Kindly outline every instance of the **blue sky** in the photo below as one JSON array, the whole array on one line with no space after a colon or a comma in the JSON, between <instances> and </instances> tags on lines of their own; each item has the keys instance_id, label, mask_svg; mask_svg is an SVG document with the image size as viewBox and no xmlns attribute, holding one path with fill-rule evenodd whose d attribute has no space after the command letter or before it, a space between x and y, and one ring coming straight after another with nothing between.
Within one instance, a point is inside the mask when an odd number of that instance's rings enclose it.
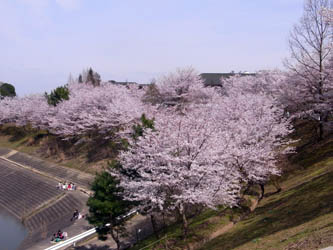
<instances>
[{"instance_id":1,"label":"blue sky","mask_svg":"<svg viewBox=\"0 0 333 250\"><path fill-rule=\"evenodd\" d=\"M83 68L92 67L101 74L103 80L135 81L146 83L164 73L175 70L177 67L192 66L200 72L254 71L262 69L282 68L282 59L288 56L287 38L293 24L297 23L302 13L303 0L147 0L0 0L0 80L14 84L19 95L48 91L66 82L69 74L77 75Z\"/></svg>"}]
</instances>

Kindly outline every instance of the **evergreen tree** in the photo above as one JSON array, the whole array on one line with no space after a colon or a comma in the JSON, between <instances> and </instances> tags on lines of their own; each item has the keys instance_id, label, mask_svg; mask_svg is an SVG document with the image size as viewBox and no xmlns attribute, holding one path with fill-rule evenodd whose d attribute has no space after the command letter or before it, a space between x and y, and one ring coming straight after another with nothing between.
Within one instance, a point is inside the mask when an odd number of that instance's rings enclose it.
<instances>
[{"instance_id":1,"label":"evergreen tree","mask_svg":"<svg viewBox=\"0 0 333 250\"><path fill-rule=\"evenodd\" d=\"M58 106L56 105L64 100L69 100L69 88L68 90L67 86L61 86L59 87L58 87L49 94L45 93L45 96L47 99L48 104L54 106Z\"/></svg>"},{"instance_id":2,"label":"evergreen tree","mask_svg":"<svg viewBox=\"0 0 333 250\"><path fill-rule=\"evenodd\" d=\"M89 210L89 214L88 219L89 223L93 225L98 227L97 231L99 239L103 240L107 239L109 233L117 245L117 249L120 249L121 242L120 241L120 237L125 235L126 231L124 225L125 221L121 217L125 215L130 211L131 207L131 202L123 200L120 194L123 190L118 186L119 182L115 177L106 172L104 172L97 175L92 185L92 190L94 191L94 195L90 197L87 203ZM107 224L110 226L105 226Z\"/></svg>"},{"instance_id":3,"label":"evergreen tree","mask_svg":"<svg viewBox=\"0 0 333 250\"><path fill-rule=\"evenodd\" d=\"M139 137L143 135L144 130L148 128L150 129L154 129L154 121L155 120L146 118L145 114L142 114L141 119L140 117L141 124L136 124L132 126L133 131L132 134L132 138L136 140Z\"/></svg>"},{"instance_id":4,"label":"evergreen tree","mask_svg":"<svg viewBox=\"0 0 333 250\"><path fill-rule=\"evenodd\" d=\"M6 83L2 83L4 84L0 84L0 97L1 99L5 97L12 97L16 96L15 87L13 85Z\"/></svg>"},{"instance_id":5,"label":"evergreen tree","mask_svg":"<svg viewBox=\"0 0 333 250\"><path fill-rule=\"evenodd\" d=\"M101 79L100 75L91 68L89 68L87 75L87 77L85 83L88 83L93 85L94 86L99 86L101 81Z\"/></svg>"},{"instance_id":6,"label":"evergreen tree","mask_svg":"<svg viewBox=\"0 0 333 250\"><path fill-rule=\"evenodd\" d=\"M92 83L90 84L95 85L94 72L91 67L88 71L87 79L86 82L88 83Z\"/></svg>"},{"instance_id":7,"label":"evergreen tree","mask_svg":"<svg viewBox=\"0 0 333 250\"><path fill-rule=\"evenodd\" d=\"M81 83L83 83L82 75L80 74L78 78L78 82Z\"/></svg>"}]
</instances>

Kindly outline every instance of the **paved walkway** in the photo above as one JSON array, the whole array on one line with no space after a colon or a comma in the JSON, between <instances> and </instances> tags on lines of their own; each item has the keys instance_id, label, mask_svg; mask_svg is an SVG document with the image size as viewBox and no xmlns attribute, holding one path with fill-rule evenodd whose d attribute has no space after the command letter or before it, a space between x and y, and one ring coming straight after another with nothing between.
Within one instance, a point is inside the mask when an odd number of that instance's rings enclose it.
<instances>
[{"instance_id":1,"label":"paved walkway","mask_svg":"<svg viewBox=\"0 0 333 250\"><path fill-rule=\"evenodd\" d=\"M67 232L69 238L84 232L92 228L93 227L89 224L87 220L83 218L79 220L72 222L70 220L73 213L73 211L69 211L71 212L66 216L62 218L62 220L50 225L48 229L48 234L41 239L38 243L35 244L29 248L26 249L29 250L43 250L55 244L51 243L50 240L52 236L52 234L57 232L59 229L64 232ZM79 208L81 214L86 214L88 213L88 209L85 204L88 198L87 196L79 192L78 192L71 194L74 195L76 199L79 199L84 202L81 207L82 208Z\"/></svg>"},{"instance_id":2,"label":"paved walkway","mask_svg":"<svg viewBox=\"0 0 333 250\"><path fill-rule=\"evenodd\" d=\"M94 176L90 174L82 172L77 170L51 163L15 150L11 150L0 148L0 158L8 161L30 170L58 181L70 181L78 185L82 189L87 191L90 189L90 185L94 179Z\"/></svg>"},{"instance_id":3,"label":"paved walkway","mask_svg":"<svg viewBox=\"0 0 333 250\"><path fill-rule=\"evenodd\" d=\"M94 176L75 170L56 165L16 151L0 148L0 205L17 218L21 220L30 233L21 244L20 249L28 249L35 250L44 249L52 245L50 242L51 236L59 230L68 232L69 238L85 231L91 227L84 218L74 222L70 221L75 209L77 209L83 214L87 214L88 210L86 204L88 197L90 183L94 180ZM74 182L79 189L75 191L63 191L56 188L58 181L67 181Z\"/></svg>"},{"instance_id":4,"label":"paved walkway","mask_svg":"<svg viewBox=\"0 0 333 250\"><path fill-rule=\"evenodd\" d=\"M143 239L151 235L153 231L149 217L144 216L137 214L129 220L126 224L127 231L129 236L121 239L123 246L128 246L132 245L138 241ZM117 249L116 244L113 240L111 236L109 236L107 241L100 241L96 237L83 244L85 245L71 248L77 250L113 250Z\"/></svg>"}]
</instances>

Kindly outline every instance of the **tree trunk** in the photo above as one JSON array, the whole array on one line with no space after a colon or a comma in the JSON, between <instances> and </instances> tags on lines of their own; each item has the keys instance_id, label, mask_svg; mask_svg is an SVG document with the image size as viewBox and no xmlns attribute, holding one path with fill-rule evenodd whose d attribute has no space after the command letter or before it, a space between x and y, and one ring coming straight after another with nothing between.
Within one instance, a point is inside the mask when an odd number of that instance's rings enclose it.
<instances>
[{"instance_id":1,"label":"tree trunk","mask_svg":"<svg viewBox=\"0 0 333 250\"><path fill-rule=\"evenodd\" d=\"M324 121L320 120L319 123L319 136L318 141L324 140L323 139L324 130L323 126L323 122ZM322 118L320 115L320 119L323 119Z\"/></svg>"},{"instance_id":2,"label":"tree trunk","mask_svg":"<svg viewBox=\"0 0 333 250\"><path fill-rule=\"evenodd\" d=\"M118 232L114 232L114 229L111 227L110 233L114 241L116 242L117 246L117 250L120 250L121 243L120 242Z\"/></svg>"},{"instance_id":3,"label":"tree trunk","mask_svg":"<svg viewBox=\"0 0 333 250\"><path fill-rule=\"evenodd\" d=\"M163 226L164 232L166 230L166 226L167 224L166 223L165 214L166 213L162 212Z\"/></svg>"},{"instance_id":4,"label":"tree trunk","mask_svg":"<svg viewBox=\"0 0 333 250\"><path fill-rule=\"evenodd\" d=\"M259 201L263 199L265 191L264 186L264 184L259 184L259 185L261 189L261 193L259 199Z\"/></svg>"},{"instance_id":5,"label":"tree trunk","mask_svg":"<svg viewBox=\"0 0 333 250\"><path fill-rule=\"evenodd\" d=\"M185 212L184 211L182 215L183 223L183 230L184 238L186 238L188 233L188 223Z\"/></svg>"},{"instance_id":6,"label":"tree trunk","mask_svg":"<svg viewBox=\"0 0 333 250\"><path fill-rule=\"evenodd\" d=\"M182 217L183 225L183 237L186 238L187 238L188 230L188 223L186 215L186 210L182 204L181 204L179 208L179 212Z\"/></svg>"},{"instance_id":7,"label":"tree trunk","mask_svg":"<svg viewBox=\"0 0 333 250\"><path fill-rule=\"evenodd\" d=\"M251 189L251 184L249 183L247 183L246 187L242 194L241 193L241 198L243 198L248 191L249 193L250 187Z\"/></svg>"},{"instance_id":8,"label":"tree trunk","mask_svg":"<svg viewBox=\"0 0 333 250\"><path fill-rule=\"evenodd\" d=\"M150 217L153 230L154 233L157 239L159 239L159 236L157 227L157 223L153 214L152 213Z\"/></svg>"}]
</instances>

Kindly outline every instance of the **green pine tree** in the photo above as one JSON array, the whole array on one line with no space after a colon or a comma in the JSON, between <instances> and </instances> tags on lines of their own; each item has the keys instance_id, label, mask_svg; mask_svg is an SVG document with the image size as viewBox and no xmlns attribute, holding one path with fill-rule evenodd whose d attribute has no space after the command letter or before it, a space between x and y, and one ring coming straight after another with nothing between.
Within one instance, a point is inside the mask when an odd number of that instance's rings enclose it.
<instances>
[{"instance_id":1,"label":"green pine tree","mask_svg":"<svg viewBox=\"0 0 333 250\"><path fill-rule=\"evenodd\" d=\"M142 116L140 118L141 124L136 124L132 126L132 130L133 130L132 134L132 138L136 140L139 137L143 135L144 130L148 128L150 129L154 129L154 119L149 119L144 115L146 114L142 114Z\"/></svg>"},{"instance_id":2,"label":"green pine tree","mask_svg":"<svg viewBox=\"0 0 333 250\"><path fill-rule=\"evenodd\" d=\"M45 97L47 98L48 104L54 106L58 106L56 105L64 100L69 100L69 94L70 96L69 90L67 86L61 86L59 87L58 87L49 94L47 93L45 93Z\"/></svg>"},{"instance_id":3,"label":"green pine tree","mask_svg":"<svg viewBox=\"0 0 333 250\"><path fill-rule=\"evenodd\" d=\"M121 217L125 215L129 212L132 207L131 201L125 201L120 194L122 190L118 185L119 181L114 177L107 172L104 172L97 175L92 185L92 190L94 191L94 195L90 197L87 203L89 210L89 214L88 218L89 223L97 227L97 232L100 240L106 240L109 233L117 245L117 249L121 249L120 248L121 243L119 238L127 234L124 225L125 221ZM111 226L104 226L107 224Z\"/></svg>"}]
</instances>

